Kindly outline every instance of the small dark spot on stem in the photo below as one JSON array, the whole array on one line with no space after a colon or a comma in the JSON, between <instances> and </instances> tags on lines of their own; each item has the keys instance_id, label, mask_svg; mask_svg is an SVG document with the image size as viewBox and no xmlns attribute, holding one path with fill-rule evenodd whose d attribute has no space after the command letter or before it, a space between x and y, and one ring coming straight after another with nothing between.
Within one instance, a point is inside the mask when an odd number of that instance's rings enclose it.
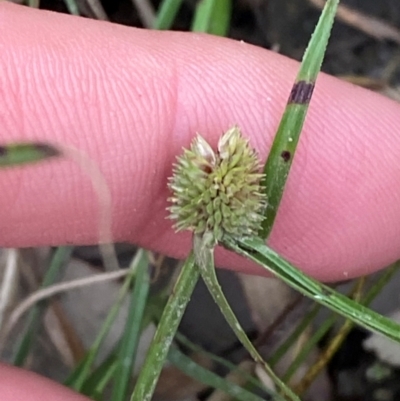
<instances>
[{"instance_id":1,"label":"small dark spot on stem","mask_svg":"<svg viewBox=\"0 0 400 401\"><path fill-rule=\"evenodd\" d=\"M212 168L209 166L205 166L201 169L207 174L210 174L212 172Z\"/></svg>"},{"instance_id":2,"label":"small dark spot on stem","mask_svg":"<svg viewBox=\"0 0 400 401\"><path fill-rule=\"evenodd\" d=\"M288 102L290 104L307 104L310 102L314 88L314 83L312 82L300 81L296 83L295 83L292 89Z\"/></svg>"},{"instance_id":3,"label":"small dark spot on stem","mask_svg":"<svg viewBox=\"0 0 400 401\"><path fill-rule=\"evenodd\" d=\"M5 156L7 154L7 150L6 147L2 146L0 146L0 157Z\"/></svg>"},{"instance_id":4,"label":"small dark spot on stem","mask_svg":"<svg viewBox=\"0 0 400 401\"><path fill-rule=\"evenodd\" d=\"M281 156L284 162L288 162L291 158L291 152L287 150L283 151L282 150Z\"/></svg>"},{"instance_id":5,"label":"small dark spot on stem","mask_svg":"<svg viewBox=\"0 0 400 401\"><path fill-rule=\"evenodd\" d=\"M35 149L42 153L44 157L57 157L61 156L61 152L53 146L45 143L36 143L33 145Z\"/></svg>"},{"instance_id":6,"label":"small dark spot on stem","mask_svg":"<svg viewBox=\"0 0 400 401\"><path fill-rule=\"evenodd\" d=\"M253 255L257 254L257 251L253 249L242 243L240 243L240 248L244 251L251 255Z\"/></svg>"}]
</instances>

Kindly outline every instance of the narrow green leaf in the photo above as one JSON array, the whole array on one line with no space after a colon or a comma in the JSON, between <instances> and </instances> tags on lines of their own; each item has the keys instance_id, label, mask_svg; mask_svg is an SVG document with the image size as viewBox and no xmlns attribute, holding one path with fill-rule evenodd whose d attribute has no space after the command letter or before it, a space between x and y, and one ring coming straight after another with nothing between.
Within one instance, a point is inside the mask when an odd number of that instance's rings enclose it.
<instances>
[{"instance_id":1,"label":"narrow green leaf","mask_svg":"<svg viewBox=\"0 0 400 401\"><path fill-rule=\"evenodd\" d=\"M150 401L152 397L158 378L168 354L169 349L192 293L199 277L199 273L194 261L192 252L185 262L169 299L165 307L154 337L147 354L146 359L140 373L130 401Z\"/></svg>"},{"instance_id":2,"label":"narrow green leaf","mask_svg":"<svg viewBox=\"0 0 400 401\"><path fill-rule=\"evenodd\" d=\"M224 367L230 371L239 371L242 376L246 381L249 385L260 390L265 391L265 386L261 383L259 379L251 375L247 372L237 367L237 365L219 356L205 350L201 347L193 343L187 338L185 336L178 332L175 338L178 343L179 344L194 352L201 354L215 363Z\"/></svg>"},{"instance_id":3,"label":"narrow green leaf","mask_svg":"<svg viewBox=\"0 0 400 401\"><path fill-rule=\"evenodd\" d=\"M194 236L193 248L196 260L199 265L200 274L215 302L219 307L225 319L239 340L255 361L261 365L282 393L284 393L290 400L301 401L291 390L275 373L258 352L250 340L237 319L228 302L220 286L215 272L214 257L214 248L207 243L208 240L207 235L198 236Z\"/></svg>"},{"instance_id":4,"label":"narrow green leaf","mask_svg":"<svg viewBox=\"0 0 400 401\"><path fill-rule=\"evenodd\" d=\"M171 28L174 22L178 12L182 4L183 0L163 0L159 8L154 26L154 29L162 30L166 30Z\"/></svg>"},{"instance_id":5,"label":"narrow green leaf","mask_svg":"<svg viewBox=\"0 0 400 401\"><path fill-rule=\"evenodd\" d=\"M256 238L241 239L236 243L232 242L226 243L226 246L242 255L243 255L254 261L281 279L290 286L324 306L367 329L383 334L392 339L400 342L400 325L389 319L375 312L339 293L333 289L319 282L308 276L292 265L266 245L262 239Z\"/></svg>"},{"instance_id":6,"label":"narrow green leaf","mask_svg":"<svg viewBox=\"0 0 400 401\"><path fill-rule=\"evenodd\" d=\"M201 366L185 355L175 347L171 347L168 354L168 360L176 367L188 376L202 383L215 389L219 389L229 395L236 400L241 401L263 401L263 398L256 395L234 383L231 382L221 377L209 370Z\"/></svg>"},{"instance_id":7,"label":"narrow green leaf","mask_svg":"<svg viewBox=\"0 0 400 401\"><path fill-rule=\"evenodd\" d=\"M192 31L197 32L206 32L214 35L225 36L227 35L229 29L232 10L232 5L231 0L200 0L197 5L192 27Z\"/></svg>"},{"instance_id":8,"label":"narrow green leaf","mask_svg":"<svg viewBox=\"0 0 400 401\"><path fill-rule=\"evenodd\" d=\"M79 8L77 2L78 1L72 0L64 0L64 2L67 8L69 13L73 15L80 15Z\"/></svg>"},{"instance_id":9,"label":"narrow green leaf","mask_svg":"<svg viewBox=\"0 0 400 401\"><path fill-rule=\"evenodd\" d=\"M311 323L321 308L321 305L315 304L313 307L304 317L299 323L296 328L287 338L275 351L268 361L273 368L281 359L286 353L293 345L299 337Z\"/></svg>"},{"instance_id":10,"label":"narrow green leaf","mask_svg":"<svg viewBox=\"0 0 400 401\"><path fill-rule=\"evenodd\" d=\"M284 376L284 380L289 380L301 365L314 347L308 346L313 344L316 345L329 331L338 320L339 316L335 313L332 313L330 317L327 318L313 334L305 346L292 362ZM378 279L375 278L372 286L367 293L359 302L365 306L368 306L393 276L400 269L400 262L389 267L382 273ZM273 357L272 356L269 362L273 367ZM279 360L275 357L275 364ZM352 289L350 293L354 293L354 289ZM322 306L319 304L314 304L317 306ZM352 321L351 326L354 325ZM349 323L349 320L345 321Z\"/></svg>"},{"instance_id":11,"label":"narrow green leaf","mask_svg":"<svg viewBox=\"0 0 400 401\"><path fill-rule=\"evenodd\" d=\"M87 379L82 387L81 393L97 401L103 400L104 391L109 383L110 383L117 369L118 363L117 357L113 351L99 366L94 369Z\"/></svg>"},{"instance_id":12,"label":"narrow green leaf","mask_svg":"<svg viewBox=\"0 0 400 401\"><path fill-rule=\"evenodd\" d=\"M268 158L264 167L265 178L263 183L268 199L266 211L261 234L262 238L267 238L271 232L284 190L290 169L296 150L315 84L317 76L320 70L333 23L339 0L328 0L326 3L303 58L302 63L283 115Z\"/></svg>"},{"instance_id":13,"label":"narrow green leaf","mask_svg":"<svg viewBox=\"0 0 400 401\"><path fill-rule=\"evenodd\" d=\"M12 363L16 366L23 366L31 348L37 332L40 323L41 317L47 306L47 301L42 301L31 309L27 319L23 334L17 345L17 349ZM69 259L73 249L72 247L58 247L54 253L48 270L47 270L40 288L42 289L54 283L57 278L60 274L60 272L65 266Z\"/></svg>"},{"instance_id":14,"label":"narrow green leaf","mask_svg":"<svg viewBox=\"0 0 400 401\"><path fill-rule=\"evenodd\" d=\"M132 371L140 338L142 323L150 285L150 280L148 272L148 265L149 263L146 251L140 248L135 256L134 264L138 265L134 288L131 298L129 313L127 320L126 325L119 349L118 356L118 364L114 376L114 381L112 401L123 401L127 399L128 392L128 388L132 375Z\"/></svg>"},{"instance_id":15,"label":"narrow green leaf","mask_svg":"<svg viewBox=\"0 0 400 401\"><path fill-rule=\"evenodd\" d=\"M19 143L12 143L0 145L0 168L15 166L39 162L55 157L61 156L61 152L54 146L50 144L38 142L23 142Z\"/></svg>"},{"instance_id":16,"label":"narrow green leaf","mask_svg":"<svg viewBox=\"0 0 400 401\"><path fill-rule=\"evenodd\" d=\"M93 364L101 346L118 314L122 303L125 298L134 279L136 271L132 262L130 267L131 271L126 277L120 290L116 301L109 312L96 338L84 359L66 380L65 385L69 386L77 391L81 391L90 374Z\"/></svg>"},{"instance_id":17,"label":"narrow green leaf","mask_svg":"<svg viewBox=\"0 0 400 401\"><path fill-rule=\"evenodd\" d=\"M282 379L286 381L290 381L295 373L300 367L310 352L318 346L318 344L327 333L336 320L336 316L332 316L317 328L317 330L313 334L311 338L303 345L285 373Z\"/></svg>"},{"instance_id":18,"label":"narrow green leaf","mask_svg":"<svg viewBox=\"0 0 400 401\"><path fill-rule=\"evenodd\" d=\"M40 6L40 0L28 0L28 6L32 8L39 8Z\"/></svg>"}]
</instances>

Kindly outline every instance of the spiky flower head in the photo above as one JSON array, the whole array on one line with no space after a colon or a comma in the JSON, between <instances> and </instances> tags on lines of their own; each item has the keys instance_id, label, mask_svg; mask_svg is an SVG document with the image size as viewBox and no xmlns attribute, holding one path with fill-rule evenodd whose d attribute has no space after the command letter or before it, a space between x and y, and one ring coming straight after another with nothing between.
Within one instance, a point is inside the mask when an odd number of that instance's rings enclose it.
<instances>
[{"instance_id":1,"label":"spiky flower head","mask_svg":"<svg viewBox=\"0 0 400 401\"><path fill-rule=\"evenodd\" d=\"M210 145L199 135L193 140L190 149L184 149L183 154L178 157L168 185L173 195L168 199L172 204L168 209L170 213L170 218L176 221L174 228L178 231L187 229L193 231L197 236L205 233L212 234L214 243L220 242L224 237L239 237L256 235L260 228L266 203L266 198L259 183L264 175L260 173L260 164L257 154L250 146L248 140L243 138L239 128L234 126L221 136L218 145L218 151L214 152Z\"/></svg>"}]
</instances>

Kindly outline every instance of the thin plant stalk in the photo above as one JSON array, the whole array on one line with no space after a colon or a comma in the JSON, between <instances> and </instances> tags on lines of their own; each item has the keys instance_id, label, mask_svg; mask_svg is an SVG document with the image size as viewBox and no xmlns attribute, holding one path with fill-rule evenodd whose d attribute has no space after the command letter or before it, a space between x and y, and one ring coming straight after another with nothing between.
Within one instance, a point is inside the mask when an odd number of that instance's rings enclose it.
<instances>
[{"instance_id":1,"label":"thin plant stalk","mask_svg":"<svg viewBox=\"0 0 400 401\"><path fill-rule=\"evenodd\" d=\"M400 342L400 325L393 321L373 311L341 294L329 287L308 276L295 267L266 245L262 239L258 238L245 238L236 242L232 240L224 243L230 249L254 261L267 270L281 279L290 286L305 295L343 316L350 319L364 328L383 334L392 339Z\"/></svg>"},{"instance_id":2,"label":"thin plant stalk","mask_svg":"<svg viewBox=\"0 0 400 401\"><path fill-rule=\"evenodd\" d=\"M271 232L283 193L300 136L314 88L317 76L319 74L338 5L340 0L328 0L325 5L305 53L295 82L291 92L282 118L274 139L269 156L264 167L265 178L263 184L268 200L267 207L265 213L266 218L263 223L260 234L263 238L267 238Z\"/></svg>"},{"instance_id":3,"label":"thin plant stalk","mask_svg":"<svg viewBox=\"0 0 400 401\"><path fill-rule=\"evenodd\" d=\"M129 383L132 376L132 371L140 338L143 318L150 286L150 280L148 272L148 260L147 253L144 249L139 249L136 254L133 264L137 265L136 270L135 284L131 298L129 312L123 336L119 347L117 368L114 374L115 379L113 389L112 401L123 401L127 399Z\"/></svg>"},{"instance_id":4,"label":"thin plant stalk","mask_svg":"<svg viewBox=\"0 0 400 401\"><path fill-rule=\"evenodd\" d=\"M265 391L265 387L258 378L254 377L244 370L243 370L235 364L219 356L205 350L201 347L193 343L180 333L178 332L176 335L176 339L178 343L193 351L193 352L201 354L215 363L224 367L230 371L237 371L244 377L248 384L255 388Z\"/></svg>"},{"instance_id":5,"label":"thin plant stalk","mask_svg":"<svg viewBox=\"0 0 400 401\"><path fill-rule=\"evenodd\" d=\"M206 33L222 36L226 36L228 32L230 24L230 18L232 10L232 0L202 0L197 4L191 30L194 32L208 32Z\"/></svg>"},{"instance_id":6,"label":"thin plant stalk","mask_svg":"<svg viewBox=\"0 0 400 401\"><path fill-rule=\"evenodd\" d=\"M67 8L69 13L72 15L80 15L79 8L77 2L78 1L72 0L64 0L64 2Z\"/></svg>"},{"instance_id":7,"label":"thin plant stalk","mask_svg":"<svg viewBox=\"0 0 400 401\"><path fill-rule=\"evenodd\" d=\"M166 30L171 28L176 18L178 12L184 0L163 0L159 7L156 18L153 28L159 30Z\"/></svg>"},{"instance_id":8,"label":"thin plant stalk","mask_svg":"<svg viewBox=\"0 0 400 401\"><path fill-rule=\"evenodd\" d=\"M276 350L269 359L269 363L271 367L274 367L281 359L286 353L289 349L304 331L312 322L315 317L321 308L321 305L317 304L314 304L310 311L305 315L296 328L289 336Z\"/></svg>"},{"instance_id":9,"label":"thin plant stalk","mask_svg":"<svg viewBox=\"0 0 400 401\"><path fill-rule=\"evenodd\" d=\"M173 289L172 293L165 307L145 360L136 383L135 388L131 397L131 401L151 401L160 373L167 358L169 349L192 293L199 277L199 273L194 261L194 255L191 253L185 262Z\"/></svg>"},{"instance_id":10,"label":"thin plant stalk","mask_svg":"<svg viewBox=\"0 0 400 401\"><path fill-rule=\"evenodd\" d=\"M348 334L354 326L354 323L350 320L346 320L341 327L335 336L328 345L322 352L319 359L310 367L301 380L295 387L296 393L300 395L304 393L315 379L324 367L327 365L346 338ZM367 306L372 302L376 295L380 293L384 286L393 276L398 271L400 264L398 263L389 267L374 284L364 297L360 294L356 294L355 299ZM357 291L362 282L356 288Z\"/></svg>"},{"instance_id":11,"label":"thin plant stalk","mask_svg":"<svg viewBox=\"0 0 400 401\"><path fill-rule=\"evenodd\" d=\"M126 277L120 290L116 301L109 312L94 342L83 361L67 380L65 384L77 391L81 391L90 374L91 369L101 346L118 314L123 301L128 293L135 276L136 271L131 265L129 274Z\"/></svg>"},{"instance_id":12,"label":"thin plant stalk","mask_svg":"<svg viewBox=\"0 0 400 401\"><path fill-rule=\"evenodd\" d=\"M52 158L61 156L60 150L55 146L51 144L42 142L16 142L14 143L9 143L0 145L0 168L3 168L16 166L41 162Z\"/></svg>"},{"instance_id":13,"label":"thin plant stalk","mask_svg":"<svg viewBox=\"0 0 400 401\"><path fill-rule=\"evenodd\" d=\"M218 389L229 395L236 400L241 401L263 401L263 399L238 385L219 376L213 372L201 366L185 355L175 347L171 347L168 356L168 360L176 367L188 376L202 383L215 389Z\"/></svg>"},{"instance_id":14,"label":"thin plant stalk","mask_svg":"<svg viewBox=\"0 0 400 401\"><path fill-rule=\"evenodd\" d=\"M41 301L38 305L33 306L28 316L22 337L18 343L15 354L13 358L13 365L18 366L23 366L31 348L37 332L41 318L48 304L48 301ZM64 268L70 257L73 249L72 247L58 247L53 254L50 265L46 272L40 288L42 289L52 285L60 274L60 271Z\"/></svg>"},{"instance_id":15,"label":"thin plant stalk","mask_svg":"<svg viewBox=\"0 0 400 401\"><path fill-rule=\"evenodd\" d=\"M200 248L200 257L198 259L200 274L215 302L219 307L225 319L239 340L252 357L256 363L260 364L282 393L291 400L301 401L293 392L275 373L258 352L250 340L240 324L230 306L220 286L215 272L214 257L214 247L204 247L204 243L197 243L195 240L194 245L194 251L196 255L197 248Z\"/></svg>"}]
</instances>

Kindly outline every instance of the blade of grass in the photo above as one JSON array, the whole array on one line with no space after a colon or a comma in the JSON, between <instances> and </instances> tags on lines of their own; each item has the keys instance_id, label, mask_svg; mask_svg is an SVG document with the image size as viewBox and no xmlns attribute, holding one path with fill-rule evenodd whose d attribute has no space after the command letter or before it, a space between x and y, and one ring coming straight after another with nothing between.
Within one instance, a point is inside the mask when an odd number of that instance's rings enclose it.
<instances>
[{"instance_id":1,"label":"blade of grass","mask_svg":"<svg viewBox=\"0 0 400 401\"><path fill-rule=\"evenodd\" d=\"M79 8L76 1L74 0L64 0L64 2L67 8L69 13L73 15L80 15Z\"/></svg>"},{"instance_id":2,"label":"blade of grass","mask_svg":"<svg viewBox=\"0 0 400 401\"><path fill-rule=\"evenodd\" d=\"M176 367L188 376L202 383L215 389L218 389L229 395L236 400L241 401L262 401L263 399L238 385L219 376L213 372L201 366L185 355L175 347L171 347L168 354L168 360Z\"/></svg>"},{"instance_id":3,"label":"blade of grass","mask_svg":"<svg viewBox=\"0 0 400 401\"><path fill-rule=\"evenodd\" d=\"M308 340L300 352L294 359L283 377L289 381L298 370L311 352L312 350L317 348L318 344L328 333L331 328L338 319L338 314L333 314L321 324L318 329ZM313 364L311 370L309 368L308 373L312 370L319 371L325 366L342 343L351 329L352 325L351 320L346 319L336 336L330 341L329 345L322 350L319 354L318 360ZM355 283L348 296L358 302L359 302L366 282L366 278L361 276ZM307 373L301 380L302 384L311 384L314 377L313 373L306 379ZM303 393L298 392L299 387L296 386L296 392L300 395Z\"/></svg>"},{"instance_id":4,"label":"blade of grass","mask_svg":"<svg viewBox=\"0 0 400 401\"><path fill-rule=\"evenodd\" d=\"M300 395L304 393L315 379L324 367L328 364L347 336L347 335L354 326L353 322L349 320L346 320L335 336L330 340L329 344L325 347L317 361L311 366L309 368L301 380L296 386L296 392ZM390 279L400 268L400 264L396 264L389 267L385 271L368 291L364 297L361 297L362 304L368 306L384 286ZM334 319L334 322L330 325L332 326L337 319Z\"/></svg>"},{"instance_id":5,"label":"blade of grass","mask_svg":"<svg viewBox=\"0 0 400 401\"><path fill-rule=\"evenodd\" d=\"M64 384L74 389L78 392L82 390L84 384L90 375L90 371L101 346L107 335L113 323L117 316L122 303L129 291L129 289L134 279L136 272L136 266L132 263L130 267L130 272L126 277L120 290L116 301L109 312L96 338L86 356L83 360L69 377Z\"/></svg>"},{"instance_id":6,"label":"blade of grass","mask_svg":"<svg viewBox=\"0 0 400 401\"><path fill-rule=\"evenodd\" d=\"M171 28L176 18L178 12L184 0L163 0L159 7L155 23L153 28L160 30L166 30Z\"/></svg>"},{"instance_id":7,"label":"blade of grass","mask_svg":"<svg viewBox=\"0 0 400 401\"><path fill-rule=\"evenodd\" d=\"M15 354L12 360L13 365L18 366L23 366L29 353L36 335L40 322L42 316L48 304L46 301L42 301L32 308L27 318L23 334L17 345ZM60 274L60 272L66 265L71 255L73 248L71 247L58 247L53 254L50 265L44 277L40 288L42 289L54 283L57 278Z\"/></svg>"},{"instance_id":8,"label":"blade of grass","mask_svg":"<svg viewBox=\"0 0 400 401\"><path fill-rule=\"evenodd\" d=\"M201 354L213 361L213 362L222 366L226 368L230 371L239 370L241 374L245 379L253 388L257 388L265 392L265 388L258 378L251 376L248 372L244 371L240 371L240 366L239 368L233 363L223 358L205 350L201 347L193 343L180 333L178 332L176 335L176 339L178 343L194 352Z\"/></svg>"},{"instance_id":9,"label":"blade of grass","mask_svg":"<svg viewBox=\"0 0 400 401\"><path fill-rule=\"evenodd\" d=\"M128 388L132 375L132 371L140 338L143 317L149 291L150 284L150 280L148 272L148 266L149 262L147 252L141 248L135 256L135 263L137 266L137 273L134 287L131 299L130 307L126 325L119 349L118 356L118 365L114 375L114 381L112 401L122 401L127 400Z\"/></svg>"},{"instance_id":10,"label":"blade of grass","mask_svg":"<svg viewBox=\"0 0 400 401\"><path fill-rule=\"evenodd\" d=\"M280 345L269 359L269 364L273 367L275 366L293 345L294 343L304 331L311 323L321 308L321 305L315 304L312 308L304 317L300 322L296 328L282 344Z\"/></svg>"},{"instance_id":11,"label":"blade of grass","mask_svg":"<svg viewBox=\"0 0 400 401\"><path fill-rule=\"evenodd\" d=\"M321 324L318 328L313 334L313 335L302 347L300 351L296 356L292 362L283 376L284 381L290 381L293 376L299 368L311 351L316 348L318 344L322 339L328 332L337 319L335 315L331 315L323 324Z\"/></svg>"},{"instance_id":12,"label":"blade of grass","mask_svg":"<svg viewBox=\"0 0 400 401\"><path fill-rule=\"evenodd\" d=\"M317 25L305 53L297 76L289 98L277 132L274 139L269 156L264 167L265 178L263 182L268 201L265 213L266 218L262 224L261 236L266 239L271 231L283 194L290 168L292 163L315 84L317 76L320 70L333 23L339 0L327 0Z\"/></svg>"},{"instance_id":13,"label":"blade of grass","mask_svg":"<svg viewBox=\"0 0 400 401\"><path fill-rule=\"evenodd\" d=\"M258 352L250 340L240 324L226 299L220 286L215 272L214 257L214 247L207 246L207 237L195 235L193 248L199 265L200 274L215 302L219 307L225 319L239 340L252 357L256 363L260 364L282 393L291 400L301 401L291 390L275 373Z\"/></svg>"},{"instance_id":14,"label":"blade of grass","mask_svg":"<svg viewBox=\"0 0 400 401\"><path fill-rule=\"evenodd\" d=\"M199 277L199 273L194 261L192 252L185 262L169 299L165 307L153 339L147 354L144 364L141 369L135 388L131 397L131 401L150 401L152 397L157 381L162 369L175 333L181 320L192 293Z\"/></svg>"},{"instance_id":15,"label":"blade of grass","mask_svg":"<svg viewBox=\"0 0 400 401\"><path fill-rule=\"evenodd\" d=\"M204 32L221 36L226 36L229 30L232 7L231 0L200 0L197 5L192 25L192 32Z\"/></svg>"},{"instance_id":16,"label":"blade of grass","mask_svg":"<svg viewBox=\"0 0 400 401\"><path fill-rule=\"evenodd\" d=\"M350 319L361 326L365 328L385 335L393 340L400 341L400 325L389 319L375 312L339 293L333 289L319 282L308 276L292 265L267 246L261 238L246 238L236 242L225 243L228 248L254 261L267 270L281 279L290 286L305 295L343 316Z\"/></svg>"},{"instance_id":17,"label":"blade of grass","mask_svg":"<svg viewBox=\"0 0 400 401\"><path fill-rule=\"evenodd\" d=\"M19 143L11 143L0 145L0 168L15 166L39 162L55 157L61 156L61 152L54 146L46 143L36 142L23 142Z\"/></svg>"},{"instance_id":18,"label":"blade of grass","mask_svg":"<svg viewBox=\"0 0 400 401\"><path fill-rule=\"evenodd\" d=\"M32 8L39 8L40 6L40 0L28 0L28 6Z\"/></svg>"},{"instance_id":19,"label":"blade of grass","mask_svg":"<svg viewBox=\"0 0 400 401\"><path fill-rule=\"evenodd\" d=\"M99 401L103 399L104 395L104 391L107 386L111 381L117 369L118 365L118 361L115 352L113 352L92 372L82 387L81 393L95 400Z\"/></svg>"},{"instance_id":20,"label":"blade of grass","mask_svg":"<svg viewBox=\"0 0 400 401\"><path fill-rule=\"evenodd\" d=\"M283 377L286 381L290 381L290 380L297 370L305 360L311 351L317 347L319 341L326 335L337 320L338 314L332 313L318 328L307 341L307 342L301 350L292 361L285 374ZM323 305L314 302L314 306L309 315L308 318L303 320L290 337L290 341L286 344L284 353L288 350L289 347L293 345L306 328L306 327L310 325L316 314ZM362 278L357 281L357 282L354 288L350 292L349 296L353 297L353 295L358 293L363 284L366 279ZM272 356L270 362L271 366L279 361L283 354L276 352L278 353ZM309 323L305 326L306 320ZM360 282L362 283L360 288Z\"/></svg>"}]
</instances>

